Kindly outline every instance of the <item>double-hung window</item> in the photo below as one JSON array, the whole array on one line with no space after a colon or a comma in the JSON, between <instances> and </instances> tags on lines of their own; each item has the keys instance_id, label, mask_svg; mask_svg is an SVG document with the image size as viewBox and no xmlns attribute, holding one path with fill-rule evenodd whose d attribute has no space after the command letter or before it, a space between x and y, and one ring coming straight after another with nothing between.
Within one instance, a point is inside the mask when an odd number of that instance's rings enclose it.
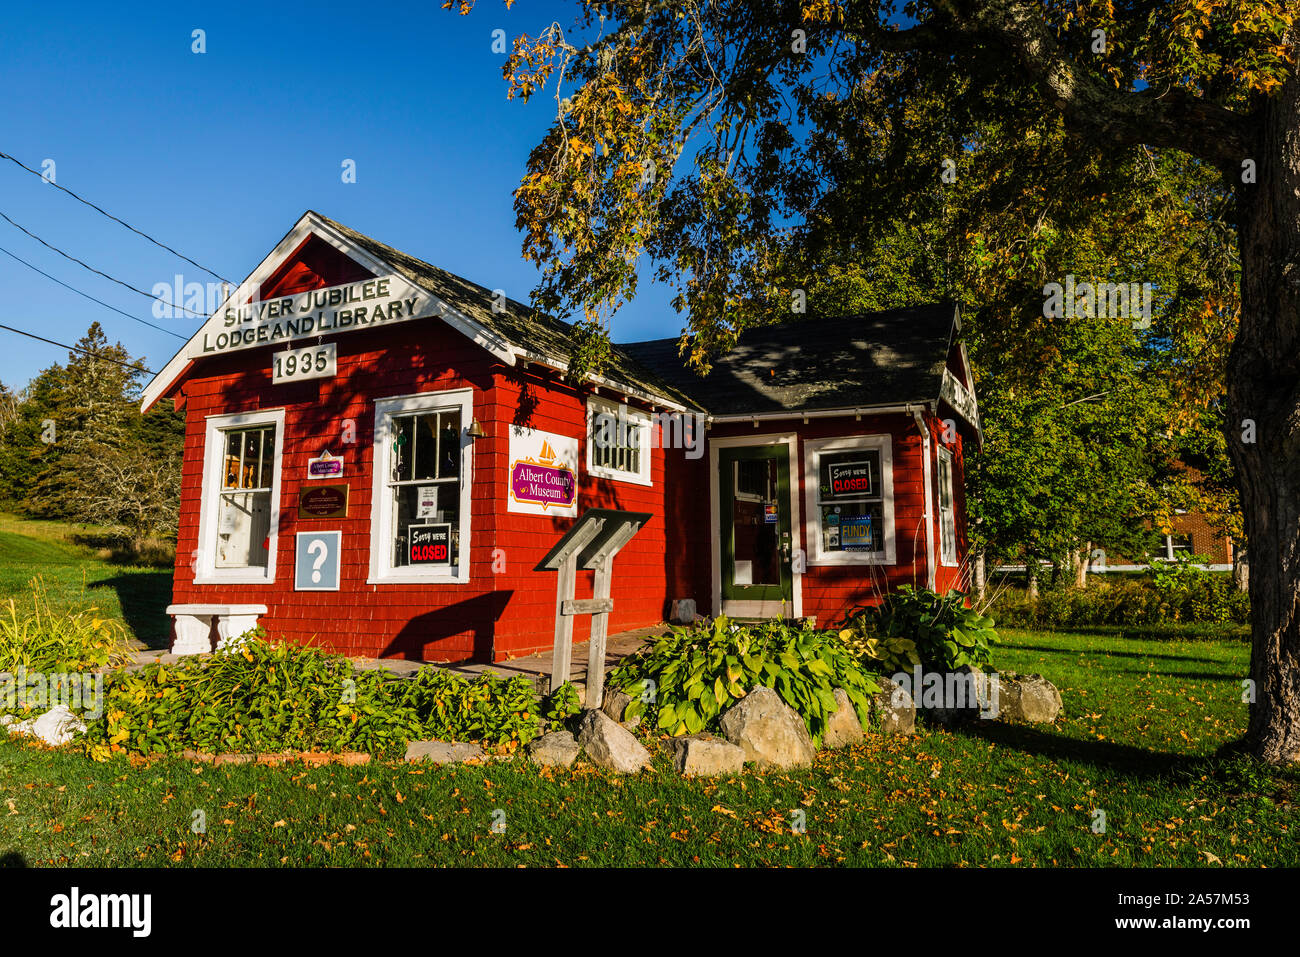
<instances>
[{"instance_id":1,"label":"double-hung window","mask_svg":"<svg viewBox=\"0 0 1300 957\"><path fill-rule=\"evenodd\" d=\"M263 582L274 581L279 509L280 466L284 428L284 410L273 410L209 417L206 424L204 470L202 480L199 543L194 559L195 581Z\"/></svg>"},{"instance_id":2,"label":"double-hung window","mask_svg":"<svg viewBox=\"0 0 1300 957\"><path fill-rule=\"evenodd\" d=\"M940 448L938 452L940 550L940 562L949 565L957 565L957 541L954 496L954 457L948 449Z\"/></svg>"},{"instance_id":3,"label":"double-hung window","mask_svg":"<svg viewBox=\"0 0 1300 957\"><path fill-rule=\"evenodd\" d=\"M592 397L588 402L587 471L594 476L650 486L651 417L642 412L629 409L626 404L616 404Z\"/></svg>"},{"instance_id":4,"label":"double-hung window","mask_svg":"<svg viewBox=\"0 0 1300 957\"><path fill-rule=\"evenodd\" d=\"M371 581L468 581L470 526L469 505L471 440L466 431L472 420L472 391L467 389L377 400L373 466L374 476L371 548Z\"/></svg>"},{"instance_id":5,"label":"double-hung window","mask_svg":"<svg viewBox=\"0 0 1300 957\"><path fill-rule=\"evenodd\" d=\"M809 530L808 537L809 565L891 564L896 561L893 497L891 440L888 434L809 440L804 443L804 482Z\"/></svg>"}]
</instances>

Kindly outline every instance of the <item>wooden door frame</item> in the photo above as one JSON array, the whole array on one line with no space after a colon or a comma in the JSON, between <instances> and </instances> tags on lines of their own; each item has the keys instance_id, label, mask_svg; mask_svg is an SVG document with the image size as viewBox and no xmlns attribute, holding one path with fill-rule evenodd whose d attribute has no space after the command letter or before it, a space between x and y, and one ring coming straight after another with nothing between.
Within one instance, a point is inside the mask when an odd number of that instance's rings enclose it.
<instances>
[{"instance_id":1,"label":"wooden door frame","mask_svg":"<svg viewBox=\"0 0 1300 957\"><path fill-rule=\"evenodd\" d=\"M722 584L720 487L720 449L755 446L786 445L789 459L789 486L792 558L791 563L792 618L803 618L801 574L794 559L803 550L803 535L801 505L803 494L802 460L797 433L760 433L707 439L709 444L712 612L714 616L722 614Z\"/></svg>"}]
</instances>

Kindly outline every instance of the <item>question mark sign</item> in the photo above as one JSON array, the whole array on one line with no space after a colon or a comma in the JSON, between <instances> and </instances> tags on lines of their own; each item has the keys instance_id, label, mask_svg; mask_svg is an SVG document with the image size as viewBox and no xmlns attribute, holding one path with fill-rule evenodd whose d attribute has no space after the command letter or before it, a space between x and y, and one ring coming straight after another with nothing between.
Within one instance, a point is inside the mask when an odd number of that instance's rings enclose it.
<instances>
[{"instance_id":1,"label":"question mark sign","mask_svg":"<svg viewBox=\"0 0 1300 957\"><path fill-rule=\"evenodd\" d=\"M308 545L307 552L309 555L319 553L316 558L313 564L312 579L312 583L319 583L321 579L321 574L320 569L326 560L328 553L328 547L323 539L315 539Z\"/></svg>"}]
</instances>

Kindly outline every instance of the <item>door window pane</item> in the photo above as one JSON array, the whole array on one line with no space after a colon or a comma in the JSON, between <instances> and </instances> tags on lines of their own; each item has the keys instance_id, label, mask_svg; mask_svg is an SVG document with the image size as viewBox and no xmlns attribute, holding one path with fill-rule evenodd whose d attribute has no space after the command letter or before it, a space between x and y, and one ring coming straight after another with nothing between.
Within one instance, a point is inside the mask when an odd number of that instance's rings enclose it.
<instances>
[{"instance_id":1,"label":"door window pane","mask_svg":"<svg viewBox=\"0 0 1300 957\"><path fill-rule=\"evenodd\" d=\"M781 569L779 542L778 506L775 493L778 477L778 465L775 459L733 461L731 478L738 490L743 482L748 494L733 495L732 514L735 570L734 585L779 585Z\"/></svg>"}]
</instances>

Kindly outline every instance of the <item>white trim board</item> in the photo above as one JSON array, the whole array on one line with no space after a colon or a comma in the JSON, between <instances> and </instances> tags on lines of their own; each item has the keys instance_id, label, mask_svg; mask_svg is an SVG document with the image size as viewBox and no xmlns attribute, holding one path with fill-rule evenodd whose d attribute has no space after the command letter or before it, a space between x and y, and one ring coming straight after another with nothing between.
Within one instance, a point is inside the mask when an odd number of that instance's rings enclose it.
<instances>
[{"instance_id":1,"label":"white trim board","mask_svg":"<svg viewBox=\"0 0 1300 957\"><path fill-rule=\"evenodd\" d=\"M473 441L467 434L468 425L473 421L473 388L393 396L374 399L375 414L372 462L372 494L370 515L368 584L413 583L466 583L470 580L471 526L471 487L473 483ZM395 568L391 565L392 529L392 509L387 490L388 461L390 443L387 419L390 414L457 408L461 415L459 511L459 561L454 571L434 571L405 566Z\"/></svg>"},{"instance_id":2,"label":"white trim board","mask_svg":"<svg viewBox=\"0 0 1300 957\"><path fill-rule=\"evenodd\" d=\"M889 433L846 436L804 440L804 487L805 507L809 525L809 547L806 560L809 566L893 565L897 563L896 530L894 508L892 439ZM882 522L885 545L882 556L864 552L838 552L822 555L817 498L819 479L816 457L824 452L863 450L878 450L880 457Z\"/></svg>"},{"instance_id":3,"label":"white trim board","mask_svg":"<svg viewBox=\"0 0 1300 957\"><path fill-rule=\"evenodd\" d=\"M225 415L210 415L205 418L204 450L200 488L200 504L197 549L193 564L195 585L273 584L276 576L285 432L285 408L277 408ZM220 491L219 475L224 443L216 440L222 430L273 423L276 428L269 520L267 565L265 569L245 568L215 568L217 530L217 504Z\"/></svg>"}]
</instances>

